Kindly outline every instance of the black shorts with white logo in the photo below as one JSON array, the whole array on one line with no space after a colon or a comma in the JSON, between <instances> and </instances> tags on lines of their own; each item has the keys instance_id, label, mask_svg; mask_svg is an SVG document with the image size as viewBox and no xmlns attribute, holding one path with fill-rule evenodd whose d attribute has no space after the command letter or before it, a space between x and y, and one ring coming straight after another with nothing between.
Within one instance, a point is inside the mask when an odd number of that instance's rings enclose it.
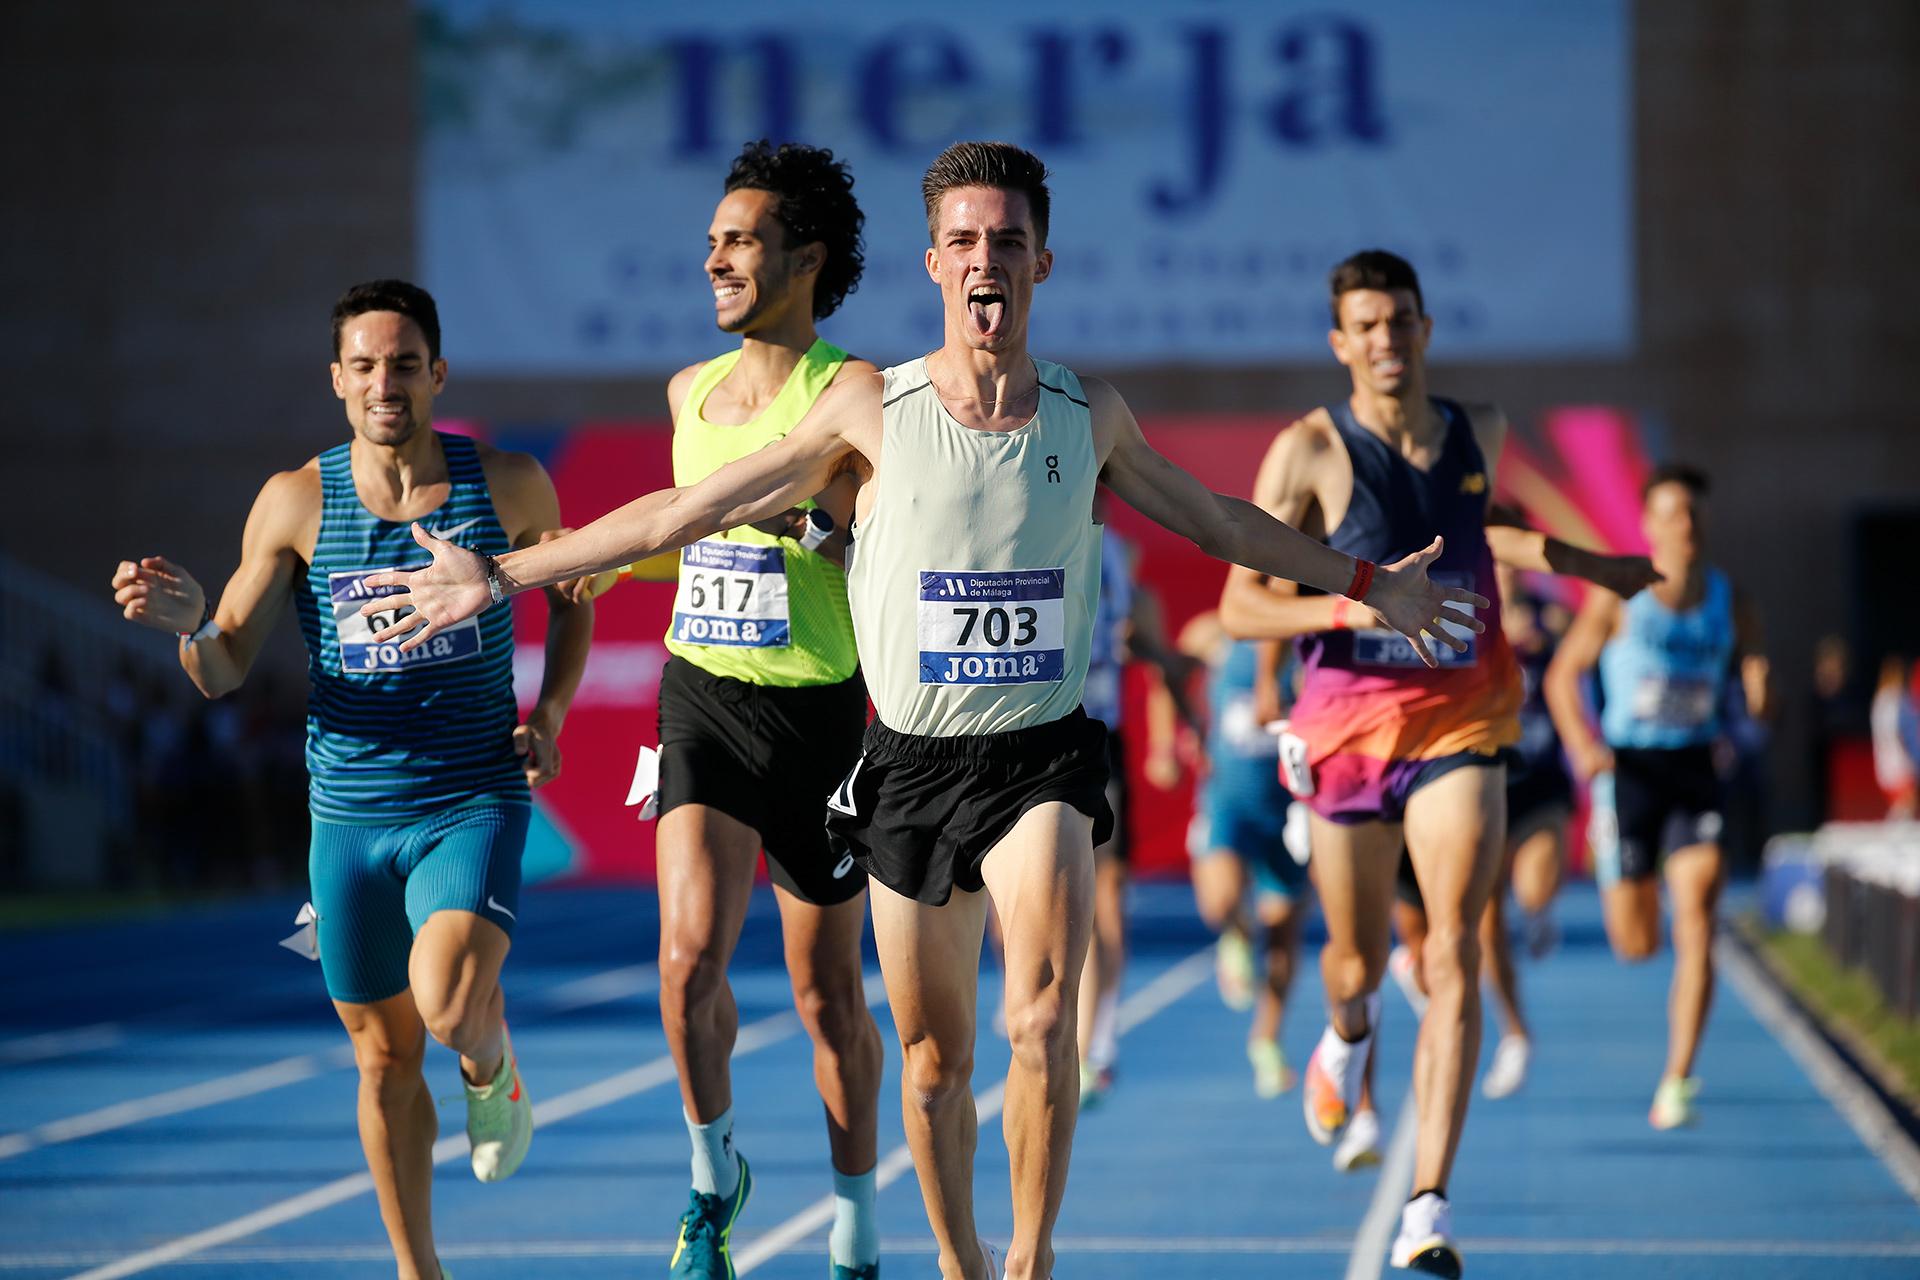
<instances>
[{"instance_id":1,"label":"black shorts with white logo","mask_svg":"<svg viewBox=\"0 0 1920 1280\"><path fill-rule=\"evenodd\" d=\"M1093 819L1093 845L1108 841L1115 821L1106 797L1108 762L1105 726L1078 709L1060 720L999 734L934 737L901 734L875 720L868 726L862 756L828 800L827 831L835 855L849 855L875 879L896 892L933 906L946 903L955 887L974 893L983 889L981 869L985 857L1028 811L1046 802L1064 802Z\"/></svg>"},{"instance_id":2,"label":"black shorts with white logo","mask_svg":"<svg viewBox=\"0 0 1920 1280\"><path fill-rule=\"evenodd\" d=\"M677 656L663 670L659 700L660 778L658 791L660 816L681 805L700 803L750 826L762 840L772 881L807 903L824 906L850 900L866 886L865 873L828 847L821 805L858 757L868 708L864 682L859 673L838 684L794 687L762 686L712 674Z\"/></svg>"},{"instance_id":3,"label":"black shorts with white logo","mask_svg":"<svg viewBox=\"0 0 1920 1280\"><path fill-rule=\"evenodd\" d=\"M1615 766L1609 783L1596 779L1590 828L1596 876L1602 886L1654 876L1665 854L1694 845L1718 844L1723 828L1723 787L1716 770L1711 747L1702 745L1674 749L1614 748Z\"/></svg>"}]
</instances>

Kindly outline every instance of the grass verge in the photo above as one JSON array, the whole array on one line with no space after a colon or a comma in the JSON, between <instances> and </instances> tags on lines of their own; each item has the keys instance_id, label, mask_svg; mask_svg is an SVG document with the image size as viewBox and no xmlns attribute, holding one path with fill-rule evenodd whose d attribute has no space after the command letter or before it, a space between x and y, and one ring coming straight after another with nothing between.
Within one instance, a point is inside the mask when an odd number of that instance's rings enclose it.
<instances>
[{"instance_id":1,"label":"grass verge","mask_svg":"<svg viewBox=\"0 0 1920 1280\"><path fill-rule=\"evenodd\" d=\"M1768 930L1754 922L1743 922L1742 932L1772 970L1809 1010L1819 1015L1863 1062L1874 1069L1888 1090L1902 1098L1910 1109L1920 1109L1920 1024L1891 1013L1870 977L1838 965L1817 936Z\"/></svg>"}]
</instances>

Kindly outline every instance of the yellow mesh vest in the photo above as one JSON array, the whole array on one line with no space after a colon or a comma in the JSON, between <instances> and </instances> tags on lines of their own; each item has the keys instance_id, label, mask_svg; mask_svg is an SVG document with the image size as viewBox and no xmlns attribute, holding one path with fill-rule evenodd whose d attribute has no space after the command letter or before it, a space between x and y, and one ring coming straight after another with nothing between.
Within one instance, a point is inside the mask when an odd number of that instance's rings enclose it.
<instances>
[{"instance_id":1,"label":"yellow mesh vest","mask_svg":"<svg viewBox=\"0 0 1920 1280\"><path fill-rule=\"evenodd\" d=\"M851 677L859 666L842 569L818 553L802 549L798 542L743 525L684 548L674 610L666 640L669 651L713 674L765 686L795 687L838 683ZM673 465L676 486L695 484L722 466L784 437L807 413L843 364L847 353L818 339L802 358L776 397L756 419L741 425L714 425L701 416L705 399L739 360L737 348L706 363L696 377L674 422Z\"/></svg>"}]
</instances>

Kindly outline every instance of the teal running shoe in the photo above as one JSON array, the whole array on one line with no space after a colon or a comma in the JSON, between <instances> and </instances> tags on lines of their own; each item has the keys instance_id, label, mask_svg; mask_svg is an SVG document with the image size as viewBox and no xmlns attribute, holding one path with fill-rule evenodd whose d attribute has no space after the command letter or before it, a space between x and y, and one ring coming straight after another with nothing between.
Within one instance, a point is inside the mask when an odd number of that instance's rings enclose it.
<instances>
[{"instance_id":1,"label":"teal running shoe","mask_svg":"<svg viewBox=\"0 0 1920 1280\"><path fill-rule=\"evenodd\" d=\"M735 1280L736 1274L730 1251L730 1235L739 1214L750 1197L752 1182L747 1160L739 1156L739 1184L730 1199L690 1190L689 1207L680 1220L680 1231L668 1275L686 1280Z\"/></svg>"},{"instance_id":2,"label":"teal running shoe","mask_svg":"<svg viewBox=\"0 0 1920 1280\"><path fill-rule=\"evenodd\" d=\"M831 1265L831 1280L879 1280L880 1270L878 1262L867 1266L851 1267L835 1263Z\"/></svg>"}]
</instances>

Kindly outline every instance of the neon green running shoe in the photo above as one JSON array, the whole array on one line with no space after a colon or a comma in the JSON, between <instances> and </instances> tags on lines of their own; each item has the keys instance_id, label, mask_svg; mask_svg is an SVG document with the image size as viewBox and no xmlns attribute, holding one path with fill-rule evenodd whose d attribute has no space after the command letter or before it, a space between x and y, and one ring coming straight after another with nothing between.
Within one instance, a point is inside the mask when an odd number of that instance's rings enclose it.
<instances>
[{"instance_id":1,"label":"neon green running shoe","mask_svg":"<svg viewBox=\"0 0 1920 1280\"><path fill-rule=\"evenodd\" d=\"M1277 1043L1264 1039L1250 1039L1246 1045L1248 1060L1253 1070L1256 1095L1264 1100L1278 1097L1290 1090L1296 1082L1296 1077L1289 1067L1283 1050Z\"/></svg>"},{"instance_id":2,"label":"neon green running shoe","mask_svg":"<svg viewBox=\"0 0 1920 1280\"><path fill-rule=\"evenodd\" d=\"M516 1057L503 1025L502 1061L494 1080L484 1087L465 1086L467 1109L466 1128L471 1148L471 1165L476 1179L488 1183L504 1180L517 1170L528 1151L534 1126L531 1103L518 1072Z\"/></svg>"},{"instance_id":3,"label":"neon green running shoe","mask_svg":"<svg viewBox=\"0 0 1920 1280\"><path fill-rule=\"evenodd\" d=\"M1700 1085L1698 1078L1669 1078L1662 1079L1657 1089L1649 1114L1649 1122L1656 1130L1668 1130L1693 1125L1697 1119L1693 1102Z\"/></svg>"},{"instance_id":4,"label":"neon green running shoe","mask_svg":"<svg viewBox=\"0 0 1920 1280\"><path fill-rule=\"evenodd\" d=\"M739 1183L730 1199L690 1190L689 1207L680 1219L680 1231L668 1275L686 1280L735 1280L736 1273L730 1253L730 1235L739 1214L750 1197L752 1181L747 1161L739 1155Z\"/></svg>"},{"instance_id":5,"label":"neon green running shoe","mask_svg":"<svg viewBox=\"0 0 1920 1280\"><path fill-rule=\"evenodd\" d=\"M1248 938L1236 928L1228 928L1220 934L1215 947L1215 969L1216 981L1222 1001L1230 1009L1243 1012L1252 1008L1255 998L1255 976L1252 949Z\"/></svg>"}]
</instances>

